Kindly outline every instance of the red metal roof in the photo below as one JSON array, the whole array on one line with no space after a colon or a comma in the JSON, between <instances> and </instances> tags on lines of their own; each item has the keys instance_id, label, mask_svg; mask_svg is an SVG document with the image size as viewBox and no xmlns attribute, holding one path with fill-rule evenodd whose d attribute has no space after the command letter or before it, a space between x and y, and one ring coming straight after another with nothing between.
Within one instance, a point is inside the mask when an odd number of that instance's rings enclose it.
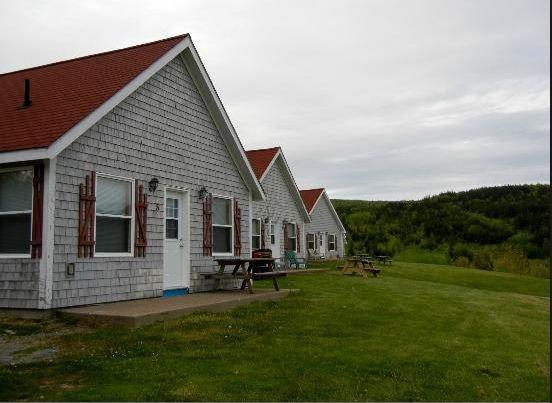
<instances>
[{"instance_id":1,"label":"red metal roof","mask_svg":"<svg viewBox=\"0 0 552 403\"><path fill-rule=\"evenodd\" d=\"M280 149L280 147L275 147L271 148L254 150L250 150L245 152L248 159L259 181L274 158L276 154Z\"/></svg>"},{"instance_id":2,"label":"red metal roof","mask_svg":"<svg viewBox=\"0 0 552 403\"><path fill-rule=\"evenodd\" d=\"M300 192L303 202L305 205L309 214L310 214L320 196L324 190L324 188L318 188L316 189L300 190Z\"/></svg>"},{"instance_id":3,"label":"red metal roof","mask_svg":"<svg viewBox=\"0 0 552 403\"><path fill-rule=\"evenodd\" d=\"M78 58L0 75L0 152L47 147L96 109L188 35L184 35L118 50ZM30 97L32 104L27 108L21 108L24 97L24 82L26 78L30 79Z\"/></svg>"}]
</instances>

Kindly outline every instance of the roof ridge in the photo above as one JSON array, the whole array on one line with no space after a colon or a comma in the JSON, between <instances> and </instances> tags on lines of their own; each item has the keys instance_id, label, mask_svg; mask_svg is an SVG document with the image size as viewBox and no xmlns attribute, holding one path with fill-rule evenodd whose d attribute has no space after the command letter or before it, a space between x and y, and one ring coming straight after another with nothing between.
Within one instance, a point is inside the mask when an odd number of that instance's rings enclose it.
<instances>
[{"instance_id":1,"label":"roof ridge","mask_svg":"<svg viewBox=\"0 0 552 403\"><path fill-rule=\"evenodd\" d=\"M13 71L5 73L0 73L0 76L6 76L8 75L37 69L56 65L90 58L118 52L151 45L180 38L184 38L190 34L186 33L184 34L178 35L171 37L158 40L141 44L126 47L92 54L69 59L64 60L31 67Z\"/></svg>"},{"instance_id":2,"label":"roof ridge","mask_svg":"<svg viewBox=\"0 0 552 403\"><path fill-rule=\"evenodd\" d=\"M274 146L276 147L271 147L259 149L254 149L246 150L246 152L250 152L263 151L273 150L277 149L281 149L281 147L279 146Z\"/></svg>"}]
</instances>

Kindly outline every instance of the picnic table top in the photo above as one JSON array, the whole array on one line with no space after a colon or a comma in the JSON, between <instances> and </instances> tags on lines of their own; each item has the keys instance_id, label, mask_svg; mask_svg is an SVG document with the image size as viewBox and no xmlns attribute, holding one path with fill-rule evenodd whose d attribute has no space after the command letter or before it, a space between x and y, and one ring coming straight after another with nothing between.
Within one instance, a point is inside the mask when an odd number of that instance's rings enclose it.
<instances>
[{"instance_id":1,"label":"picnic table top","mask_svg":"<svg viewBox=\"0 0 552 403\"><path fill-rule=\"evenodd\" d=\"M269 257L253 258L231 257L227 257L225 258L219 258L213 259L217 262L222 263L222 262L227 263L232 263L251 262L272 262L276 260L277 259Z\"/></svg>"}]
</instances>

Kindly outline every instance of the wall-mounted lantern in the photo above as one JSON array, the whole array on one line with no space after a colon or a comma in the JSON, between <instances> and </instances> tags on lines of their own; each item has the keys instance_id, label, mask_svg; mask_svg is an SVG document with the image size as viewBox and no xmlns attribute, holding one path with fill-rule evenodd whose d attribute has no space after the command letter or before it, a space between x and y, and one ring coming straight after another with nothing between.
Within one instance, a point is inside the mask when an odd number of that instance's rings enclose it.
<instances>
[{"instance_id":1,"label":"wall-mounted lantern","mask_svg":"<svg viewBox=\"0 0 552 403\"><path fill-rule=\"evenodd\" d=\"M158 186L159 182L159 180L155 177L151 179L148 184L149 191L153 194L156 190Z\"/></svg>"},{"instance_id":2,"label":"wall-mounted lantern","mask_svg":"<svg viewBox=\"0 0 552 403\"><path fill-rule=\"evenodd\" d=\"M199 196L200 200L204 200L207 196L208 192L207 189L203 186L199 191Z\"/></svg>"}]
</instances>

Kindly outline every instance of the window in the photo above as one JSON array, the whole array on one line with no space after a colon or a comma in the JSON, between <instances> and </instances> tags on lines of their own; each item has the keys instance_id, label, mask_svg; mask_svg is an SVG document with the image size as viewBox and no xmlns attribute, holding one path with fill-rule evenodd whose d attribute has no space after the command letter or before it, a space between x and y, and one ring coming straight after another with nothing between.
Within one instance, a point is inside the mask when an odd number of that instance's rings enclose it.
<instances>
[{"instance_id":1,"label":"window","mask_svg":"<svg viewBox=\"0 0 552 403\"><path fill-rule=\"evenodd\" d=\"M179 210L178 199L166 197L166 218L165 227L166 231L165 238L168 239L179 239Z\"/></svg>"},{"instance_id":2,"label":"window","mask_svg":"<svg viewBox=\"0 0 552 403\"><path fill-rule=\"evenodd\" d=\"M315 242L315 236L316 235L308 233L310 234L307 234L307 249L309 249L314 250L316 245Z\"/></svg>"},{"instance_id":3,"label":"window","mask_svg":"<svg viewBox=\"0 0 552 403\"><path fill-rule=\"evenodd\" d=\"M128 254L132 252L133 220L133 202L132 198L133 182L129 179L117 178L97 175L96 197L96 236L95 251L99 254Z\"/></svg>"},{"instance_id":4,"label":"window","mask_svg":"<svg viewBox=\"0 0 552 403\"><path fill-rule=\"evenodd\" d=\"M296 251L297 240L296 235L296 224L294 223L289 223L287 228L288 234L288 241L287 250L291 250Z\"/></svg>"},{"instance_id":5,"label":"window","mask_svg":"<svg viewBox=\"0 0 552 403\"><path fill-rule=\"evenodd\" d=\"M0 171L0 254L19 255L30 255L31 228L32 216L33 178L33 170L30 168L16 168L9 171Z\"/></svg>"},{"instance_id":6,"label":"window","mask_svg":"<svg viewBox=\"0 0 552 403\"><path fill-rule=\"evenodd\" d=\"M233 234L232 213L232 200L227 198L213 197L213 253L217 254L232 254L232 238Z\"/></svg>"},{"instance_id":7,"label":"window","mask_svg":"<svg viewBox=\"0 0 552 403\"><path fill-rule=\"evenodd\" d=\"M260 249L261 245L261 221L258 219L253 219L252 222L252 248L253 250L258 249Z\"/></svg>"},{"instance_id":8,"label":"window","mask_svg":"<svg viewBox=\"0 0 552 403\"><path fill-rule=\"evenodd\" d=\"M276 244L275 233L275 225L274 223L270 223L270 243L271 245L275 245Z\"/></svg>"},{"instance_id":9,"label":"window","mask_svg":"<svg viewBox=\"0 0 552 403\"><path fill-rule=\"evenodd\" d=\"M335 235L333 234L329 234L328 237L328 245L329 251L335 251L336 249L336 242Z\"/></svg>"}]
</instances>

